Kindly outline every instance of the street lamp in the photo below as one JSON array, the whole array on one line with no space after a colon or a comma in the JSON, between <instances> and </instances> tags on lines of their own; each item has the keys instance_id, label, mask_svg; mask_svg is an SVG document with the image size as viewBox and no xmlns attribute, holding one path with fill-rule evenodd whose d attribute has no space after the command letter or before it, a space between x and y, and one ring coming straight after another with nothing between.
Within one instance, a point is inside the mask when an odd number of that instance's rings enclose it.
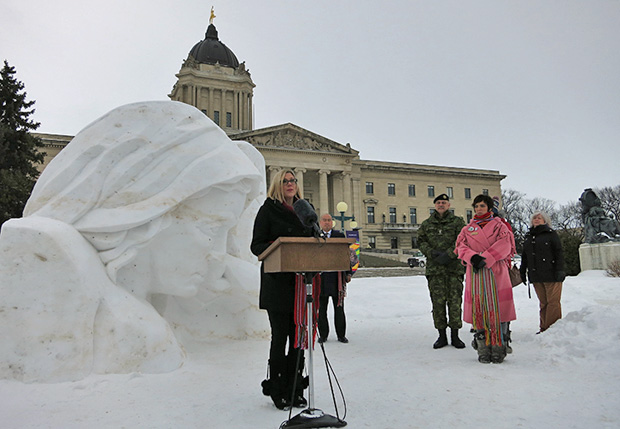
<instances>
[{"instance_id":1,"label":"street lamp","mask_svg":"<svg viewBox=\"0 0 620 429\"><path fill-rule=\"evenodd\" d=\"M351 225L352 229L353 228L357 227L357 223L355 221L355 217L353 216L345 216L345 213L348 209L348 205L344 202L342 201L337 204L336 209L340 214L340 216L333 216L334 219L339 220L340 220L341 224L341 232L345 232L344 222L347 220L352 220Z\"/></svg>"}]
</instances>

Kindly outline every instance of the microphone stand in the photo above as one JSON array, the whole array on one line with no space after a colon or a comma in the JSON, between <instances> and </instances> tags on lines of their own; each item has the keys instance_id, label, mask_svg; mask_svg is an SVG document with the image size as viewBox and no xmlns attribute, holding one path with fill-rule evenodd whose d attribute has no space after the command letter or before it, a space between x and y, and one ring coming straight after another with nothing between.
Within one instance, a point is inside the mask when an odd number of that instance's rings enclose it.
<instances>
[{"instance_id":1,"label":"microphone stand","mask_svg":"<svg viewBox=\"0 0 620 429\"><path fill-rule=\"evenodd\" d=\"M314 327L313 308L313 292L312 275L309 273L303 273L306 284L306 300L307 322L306 331L308 343L308 371L309 381L308 408L302 411L298 414L281 425L280 428L339 428L348 425L345 421L328 414L317 408L314 408L314 386L313 363L313 354L314 344L313 339Z\"/></svg>"}]
</instances>

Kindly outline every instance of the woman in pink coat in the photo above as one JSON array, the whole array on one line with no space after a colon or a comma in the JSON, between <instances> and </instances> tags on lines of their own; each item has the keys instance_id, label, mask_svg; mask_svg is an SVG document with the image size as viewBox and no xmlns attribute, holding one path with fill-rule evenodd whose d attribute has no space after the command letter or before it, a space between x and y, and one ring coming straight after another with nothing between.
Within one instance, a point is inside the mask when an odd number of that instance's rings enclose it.
<instances>
[{"instance_id":1,"label":"woman in pink coat","mask_svg":"<svg viewBox=\"0 0 620 429\"><path fill-rule=\"evenodd\" d=\"M507 261L513 256L513 236L506 224L492 214L493 200L488 195L478 195L473 202L475 216L461 231L457 239L455 252L466 268L466 285L464 298L463 321L472 324L476 332L475 336L479 361L483 363L501 363L506 355L506 345L505 336L508 322L516 319L516 315Z\"/></svg>"}]
</instances>

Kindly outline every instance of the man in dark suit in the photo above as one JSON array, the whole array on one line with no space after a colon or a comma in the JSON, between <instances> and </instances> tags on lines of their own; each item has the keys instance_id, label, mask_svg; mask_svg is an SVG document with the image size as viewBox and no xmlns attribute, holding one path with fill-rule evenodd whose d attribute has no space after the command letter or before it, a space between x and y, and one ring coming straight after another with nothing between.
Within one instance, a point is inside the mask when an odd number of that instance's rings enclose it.
<instances>
[{"instance_id":1,"label":"man in dark suit","mask_svg":"<svg viewBox=\"0 0 620 429\"><path fill-rule=\"evenodd\" d=\"M330 296L332 300L334 309L334 322L338 341L342 343L348 343L346 336L346 319L344 309L344 299L346 292L346 283L350 282L352 275L351 271L341 271L337 272L323 272L321 275L321 288L318 327L319 333L319 342L325 342L329 334L329 325L327 317L327 312ZM343 233L333 229L333 221L330 214L323 214L320 219L320 225L322 230L328 238L345 237Z\"/></svg>"}]
</instances>

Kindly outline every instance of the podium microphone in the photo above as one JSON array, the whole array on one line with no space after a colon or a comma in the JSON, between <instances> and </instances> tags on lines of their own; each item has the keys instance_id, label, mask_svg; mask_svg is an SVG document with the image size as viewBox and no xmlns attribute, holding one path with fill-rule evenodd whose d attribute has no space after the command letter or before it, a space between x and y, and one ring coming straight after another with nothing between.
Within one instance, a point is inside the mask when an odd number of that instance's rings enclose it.
<instances>
[{"instance_id":1,"label":"podium microphone","mask_svg":"<svg viewBox=\"0 0 620 429\"><path fill-rule=\"evenodd\" d=\"M313 236L317 238L325 238L325 235L318 225L318 217L314 209L308 201L304 199L298 199L293 205L294 210L299 219L304 226L313 230Z\"/></svg>"}]
</instances>

